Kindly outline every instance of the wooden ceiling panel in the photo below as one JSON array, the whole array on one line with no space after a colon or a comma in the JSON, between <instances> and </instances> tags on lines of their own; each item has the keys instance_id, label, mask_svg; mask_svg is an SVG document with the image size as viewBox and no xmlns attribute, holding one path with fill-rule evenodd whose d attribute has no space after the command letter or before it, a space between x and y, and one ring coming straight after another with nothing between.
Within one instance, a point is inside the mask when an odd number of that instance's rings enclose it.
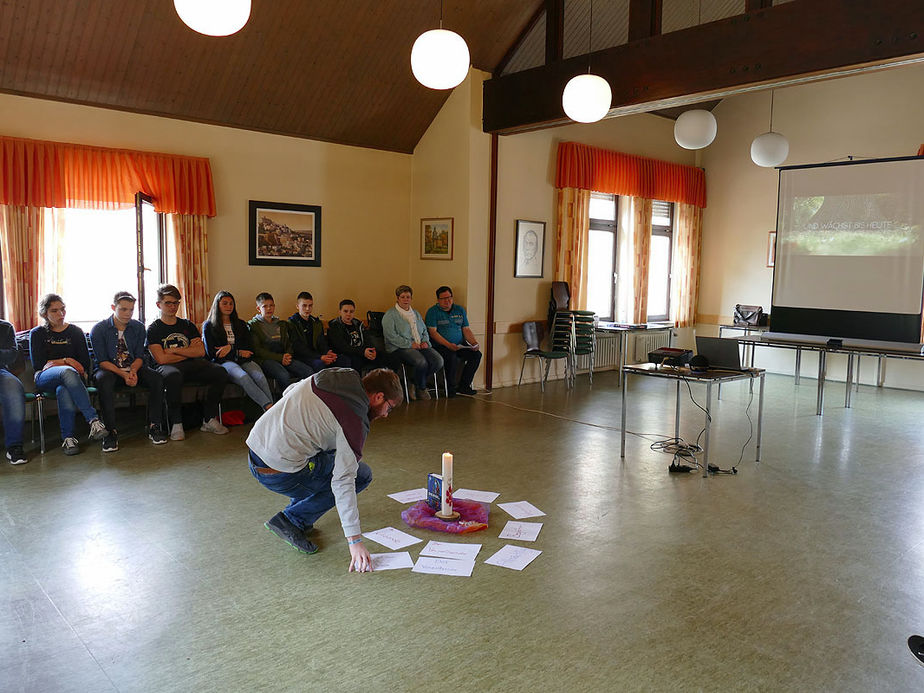
<instances>
[{"instance_id":1,"label":"wooden ceiling panel","mask_svg":"<svg viewBox=\"0 0 924 693\"><path fill-rule=\"evenodd\" d=\"M410 72L410 50L418 34L439 25L439 0L255 0L249 23L234 36L221 38L201 36L181 23L170 0L0 0L0 91L410 153L449 94L421 87ZM469 43L473 66L491 72L541 5L543 0L445 0L443 12L443 27L459 32Z\"/></svg>"}]
</instances>

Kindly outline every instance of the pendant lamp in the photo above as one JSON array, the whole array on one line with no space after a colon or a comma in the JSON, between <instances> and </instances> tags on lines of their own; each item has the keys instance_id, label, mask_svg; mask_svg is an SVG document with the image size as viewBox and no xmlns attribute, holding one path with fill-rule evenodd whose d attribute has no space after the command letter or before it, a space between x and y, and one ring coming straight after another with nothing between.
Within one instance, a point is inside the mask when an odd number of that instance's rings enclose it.
<instances>
[{"instance_id":1,"label":"pendant lamp","mask_svg":"<svg viewBox=\"0 0 924 693\"><path fill-rule=\"evenodd\" d=\"M678 117L674 127L674 137L678 145L689 150L695 150L704 148L711 144L716 137L717 125L715 118L711 112L701 109L693 109L685 112Z\"/></svg>"},{"instance_id":2,"label":"pendant lamp","mask_svg":"<svg viewBox=\"0 0 924 693\"><path fill-rule=\"evenodd\" d=\"M442 28L442 0L440 6L440 28L426 31L416 39L411 52L411 69L416 79L423 85L429 88L439 90L451 89L460 84L467 76L470 64L470 53L465 40L457 33Z\"/></svg>"},{"instance_id":3,"label":"pendant lamp","mask_svg":"<svg viewBox=\"0 0 924 693\"><path fill-rule=\"evenodd\" d=\"M593 4L591 0L589 21L588 72L574 77L566 84L562 94L562 105L566 115L574 121L586 123L597 122L607 115L611 107L612 97L611 87L604 78L591 73L590 64L592 49Z\"/></svg>"},{"instance_id":4,"label":"pendant lamp","mask_svg":"<svg viewBox=\"0 0 924 693\"><path fill-rule=\"evenodd\" d=\"M770 127L769 131L758 136L751 142L750 153L753 162L758 166L772 168L780 165L788 158L789 148L789 141L781 134L773 131L772 125L774 92L771 89Z\"/></svg>"},{"instance_id":5,"label":"pendant lamp","mask_svg":"<svg viewBox=\"0 0 924 693\"><path fill-rule=\"evenodd\" d=\"M202 34L212 36L227 36L235 33L241 29L249 19L251 11L251 0L174 0L174 5L177 13L183 22L192 29Z\"/></svg>"}]
</instances>

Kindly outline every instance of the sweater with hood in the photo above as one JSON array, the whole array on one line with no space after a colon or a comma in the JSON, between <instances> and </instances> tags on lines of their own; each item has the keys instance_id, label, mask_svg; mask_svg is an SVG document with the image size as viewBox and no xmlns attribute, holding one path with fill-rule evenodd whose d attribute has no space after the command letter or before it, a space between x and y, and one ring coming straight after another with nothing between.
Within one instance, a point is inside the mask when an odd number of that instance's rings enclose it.
<instances>
[{"instance_id":1,"label":"sweater with hood","mask_svg":"<svg viewBox=\"0 0 924 693\"><path fill-rule=\"evenodd\" d=\"M281 472L290 473L301 471L316 454L326 451L335 451L331 487L345 536L354 536L361 533L355 486L356 475L370 424L369 400L358 373L351 369L329 368L288 387L279 401L256 421L246 441L247 446L269 467Z\"/></svg>"}]
</instances>

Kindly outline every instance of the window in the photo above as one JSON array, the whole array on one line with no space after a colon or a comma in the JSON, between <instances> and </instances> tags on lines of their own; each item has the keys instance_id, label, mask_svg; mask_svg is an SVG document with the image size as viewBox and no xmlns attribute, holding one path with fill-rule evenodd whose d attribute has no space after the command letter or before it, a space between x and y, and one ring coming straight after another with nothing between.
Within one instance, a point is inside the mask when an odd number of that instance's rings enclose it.
<instances>
[{"instance_id":1,"label":"window","mask_svg":"<svg viewBox=\"0 0 924 693\"><path fill-rule=\"evenodd\" d=\"M616 293L615 289L616 269L616 195L592 192L589 209L590 220L588 246L588 285L587 308L593 311L603 320L612 321L615 315Z\"/></svg>"},{"instance_id":2,"label":"window","mask_svg":"<svg viewBox=\"0 0 924 693\"><path fill-rule=\"evenodd\" d=\"M45 210L45 239L42 293L52 292L61 294L67 306L67 320L88 332L96 322L107 316L113 295L120 290L130 291L138 298L134 317L146 324L154 318L157 285L167 280L165 272L166 236L162 214L155 212L150 200L138 194L135 208L113 211L68 208Z\"/></svg>"},{"instance_id":3,"label":"window","mask_svg":"<svg viewBox=\"0 0 924 693\"><path fill-rule=\"evenodd\" d=\"M665 321L669 319L670 311L670 293L671 255L673 224L673 203L654 200L652 206L652 231L650 251L648 289L648 321Z\"/></svg>"}]
</instances>

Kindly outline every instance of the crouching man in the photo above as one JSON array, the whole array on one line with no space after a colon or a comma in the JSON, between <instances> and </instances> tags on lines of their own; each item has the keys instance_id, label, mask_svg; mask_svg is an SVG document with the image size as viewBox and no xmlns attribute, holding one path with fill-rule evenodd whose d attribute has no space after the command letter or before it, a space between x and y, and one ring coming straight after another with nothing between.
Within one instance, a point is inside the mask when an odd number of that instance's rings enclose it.
<instances>
[{"instance_id":1,"label":"crouching man","mask_svg":"<svg viewBox=\"0 0 924 693\"><path fill-rule=\"evenodd\" d=\"M247 440L251 473L265 488L291 498L288 506L264 523L267 528L294 548L306 553L315 553L319 547L308 539L315 523L323 514L336 505L351 556L349 571L371 571L371 557L362 540L356 495L372 481L371 468L360 460L371 421L388 415L402 401L403 395L397 376L387 369L376 369L361 378L354 369L329 368L288 387L281 400L257 420Z\"/></svg>"}]
</instances>

